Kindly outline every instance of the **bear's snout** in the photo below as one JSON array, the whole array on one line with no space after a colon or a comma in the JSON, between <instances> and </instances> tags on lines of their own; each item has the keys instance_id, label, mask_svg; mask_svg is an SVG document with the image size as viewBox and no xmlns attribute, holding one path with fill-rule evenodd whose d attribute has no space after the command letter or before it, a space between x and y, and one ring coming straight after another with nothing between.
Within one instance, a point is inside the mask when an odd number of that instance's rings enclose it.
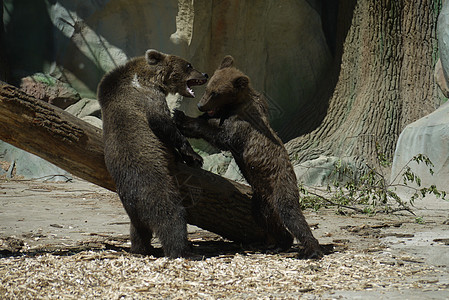
<instances>
[{"instance_id":1,"label":"bear's snout","mask_svg":"<svg viewBox=\"0 0 449 300\"><path fill-rule=\"evenodd\" d=\"M198 109L202 112L206 112L208 109L209 108L205 107L206 105L207 104L203 103L200 101L197 105Z\"/></svg>"}]
</instances>

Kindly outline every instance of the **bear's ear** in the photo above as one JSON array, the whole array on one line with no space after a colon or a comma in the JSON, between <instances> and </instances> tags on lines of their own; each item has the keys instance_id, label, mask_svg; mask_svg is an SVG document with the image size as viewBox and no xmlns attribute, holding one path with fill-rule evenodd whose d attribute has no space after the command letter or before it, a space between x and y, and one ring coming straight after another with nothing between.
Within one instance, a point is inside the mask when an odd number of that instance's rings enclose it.
<instances>
[{"instance_id":1,"label":"bear's ear","mask_svg":"<svg viewBox=\"0 0 449 300\"><path fill-rule=\"evenodd\" d=\"M246 88L249 84L249 78L246 76L239 76L233 80L233 86L238 89L242 89Z\"/></svg>"},{"instance_id":2,"label":"bear's ear","mask_svg":"<svg viewBox=\"0 0 449 300\"><path fill-rule=\"evenodd\" d=\"M163 53L153 49L150 49L146 51L145 56L146 59L149 65L154 65L158 63L164 59L166 55Z\"/></svg>"},{"instance_id":3,"label":"bear's ear","mask_svg":"<svg viewBox=\"0 0 449 300\"><path fill-rule=\"evenodd\" d=\"M233 66L234 60L232 56L228 55L226 56L225 56L221 63L220 67L219 68L219 69L228 68Z\"/></svg>"}]
</instances>

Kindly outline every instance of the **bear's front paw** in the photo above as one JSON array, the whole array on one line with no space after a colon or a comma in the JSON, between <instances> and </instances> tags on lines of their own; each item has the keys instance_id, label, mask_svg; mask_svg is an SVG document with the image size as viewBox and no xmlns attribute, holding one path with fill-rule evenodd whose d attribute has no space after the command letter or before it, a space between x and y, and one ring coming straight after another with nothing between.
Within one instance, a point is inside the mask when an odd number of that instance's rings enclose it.
<instances>
[{"instance_id":1,"label":"bear's front paw","mask_svg":"<svg viewBox=\"0 0 449 300\"><path fill-rule=\"evenodd\" d=\"M201 168L203 164L203 159L200 155L193 151L194 152L183 153L182 155L184 160L189 166Z\"/></svg>"},{"instance_id":2,"label":"bear's front paw","mask_svg":"<svg viewBox=\"0 0 449 300\"><path fill-rule=\"evenodd\" d=\"M186 144L185 142L181 148L179 148L179 153L181 154L182 158L185 162L187 164L191 166L198 167L202 167L203 162L203 158L193 150L193 149L188 142Z\"/></svg>"},{"instance_id":3,"label":"bear's front paw","mask_svg":"<svg viewBox=\"0 0 449 300\"><path fill-rule=\"evenodd\" d=\"M176 125L179 126L183 124L185 122L186 116L183 112L177 109L176 108L173 112L173 119Z\"/></svg>"}]
</instances>

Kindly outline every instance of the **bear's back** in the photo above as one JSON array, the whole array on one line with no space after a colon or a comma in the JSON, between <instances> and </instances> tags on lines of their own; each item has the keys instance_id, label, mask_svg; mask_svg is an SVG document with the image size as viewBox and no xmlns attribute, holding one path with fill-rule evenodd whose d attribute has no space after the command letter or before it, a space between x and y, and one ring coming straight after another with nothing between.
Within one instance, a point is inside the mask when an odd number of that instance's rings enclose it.
<instances>
[{"instance_id":1,"label":"bear's back","mask_svg":"<svg viewBox=\"0 0 449 300\"><path fill-rule=\"evenodd\" d=\"M296 177L287 152L282 142L273 130L266 124L267 128L264 129L255 127L254 124L246 124L249 126L237 134L245 134L239 138L245 140L245 145L241 154L241 160L239 166L245 174L246 178L253 188L258 189L271 189L279 188L279 185L292 185L296 186ZM236 161L240 159L236 158Z\"/></svg>"},{"instance_id":2,"label":"bear's back","mask_svg":"<svg viewBox=\"0 0 449 300\"><path fill-rule=\"evenodd\" d=\"M132 81L133 77L137 72L141 71L138 66L142 64L144 59L143 57L139 57L131 60L126 63L126 64L119 66L108 73L104 75L98 86L97 96L101 106L103 107L107 106L110 102L127 101L126 98L127 93L132 89Z\"/></svg>"},{"instance_id":3,"label":"bear's back","mask_svg":"<svg viewBox=\"0 0 449 300\"><path fill-rule=\"evenodd\" d=\"M171 158L169 149L159 140L150 128L148 121L148 114L152 107L151 106L166 100L164 94L156 89L146 88L136 88L134 80L136 72L135 65L139 58L132 60L126 64L117 68L105 75L98 87L98 99L100 103L102 111L103 127L103 135L105 146L105 155L109 164L108 169L120 166L120 168L134 168L137 166L142 169L149 169L146 172L150 173L152 168L161 162L165 162Z\"/></svg>"}]
</instances>

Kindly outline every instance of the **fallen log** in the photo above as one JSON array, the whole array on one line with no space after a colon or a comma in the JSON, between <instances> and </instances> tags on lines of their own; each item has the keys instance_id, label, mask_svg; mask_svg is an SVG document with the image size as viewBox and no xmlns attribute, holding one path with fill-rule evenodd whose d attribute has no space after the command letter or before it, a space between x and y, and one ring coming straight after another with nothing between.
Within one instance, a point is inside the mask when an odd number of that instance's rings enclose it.
<instances>
[{"instance_id":1,"label":"fallen log","mask_svg":"<svg viewBox=\"0 0 449 300\"><path fill-rule=\"evenodd\" d=\"M0 139L19 148L34 154L54 164L76 176L115 192L115 186L105 166L103 150L102 130L66 112L59 108L31 96L8 84L0 83ZM183 198L183 202L187 210L187 222L235 241L248 242L261 242L263 238L263 231L253 220L251 212L251 189L247 186L237 183L201 169L192 168L179 162L175 171L175 176Z\"/></svg>"}]
</instances>

